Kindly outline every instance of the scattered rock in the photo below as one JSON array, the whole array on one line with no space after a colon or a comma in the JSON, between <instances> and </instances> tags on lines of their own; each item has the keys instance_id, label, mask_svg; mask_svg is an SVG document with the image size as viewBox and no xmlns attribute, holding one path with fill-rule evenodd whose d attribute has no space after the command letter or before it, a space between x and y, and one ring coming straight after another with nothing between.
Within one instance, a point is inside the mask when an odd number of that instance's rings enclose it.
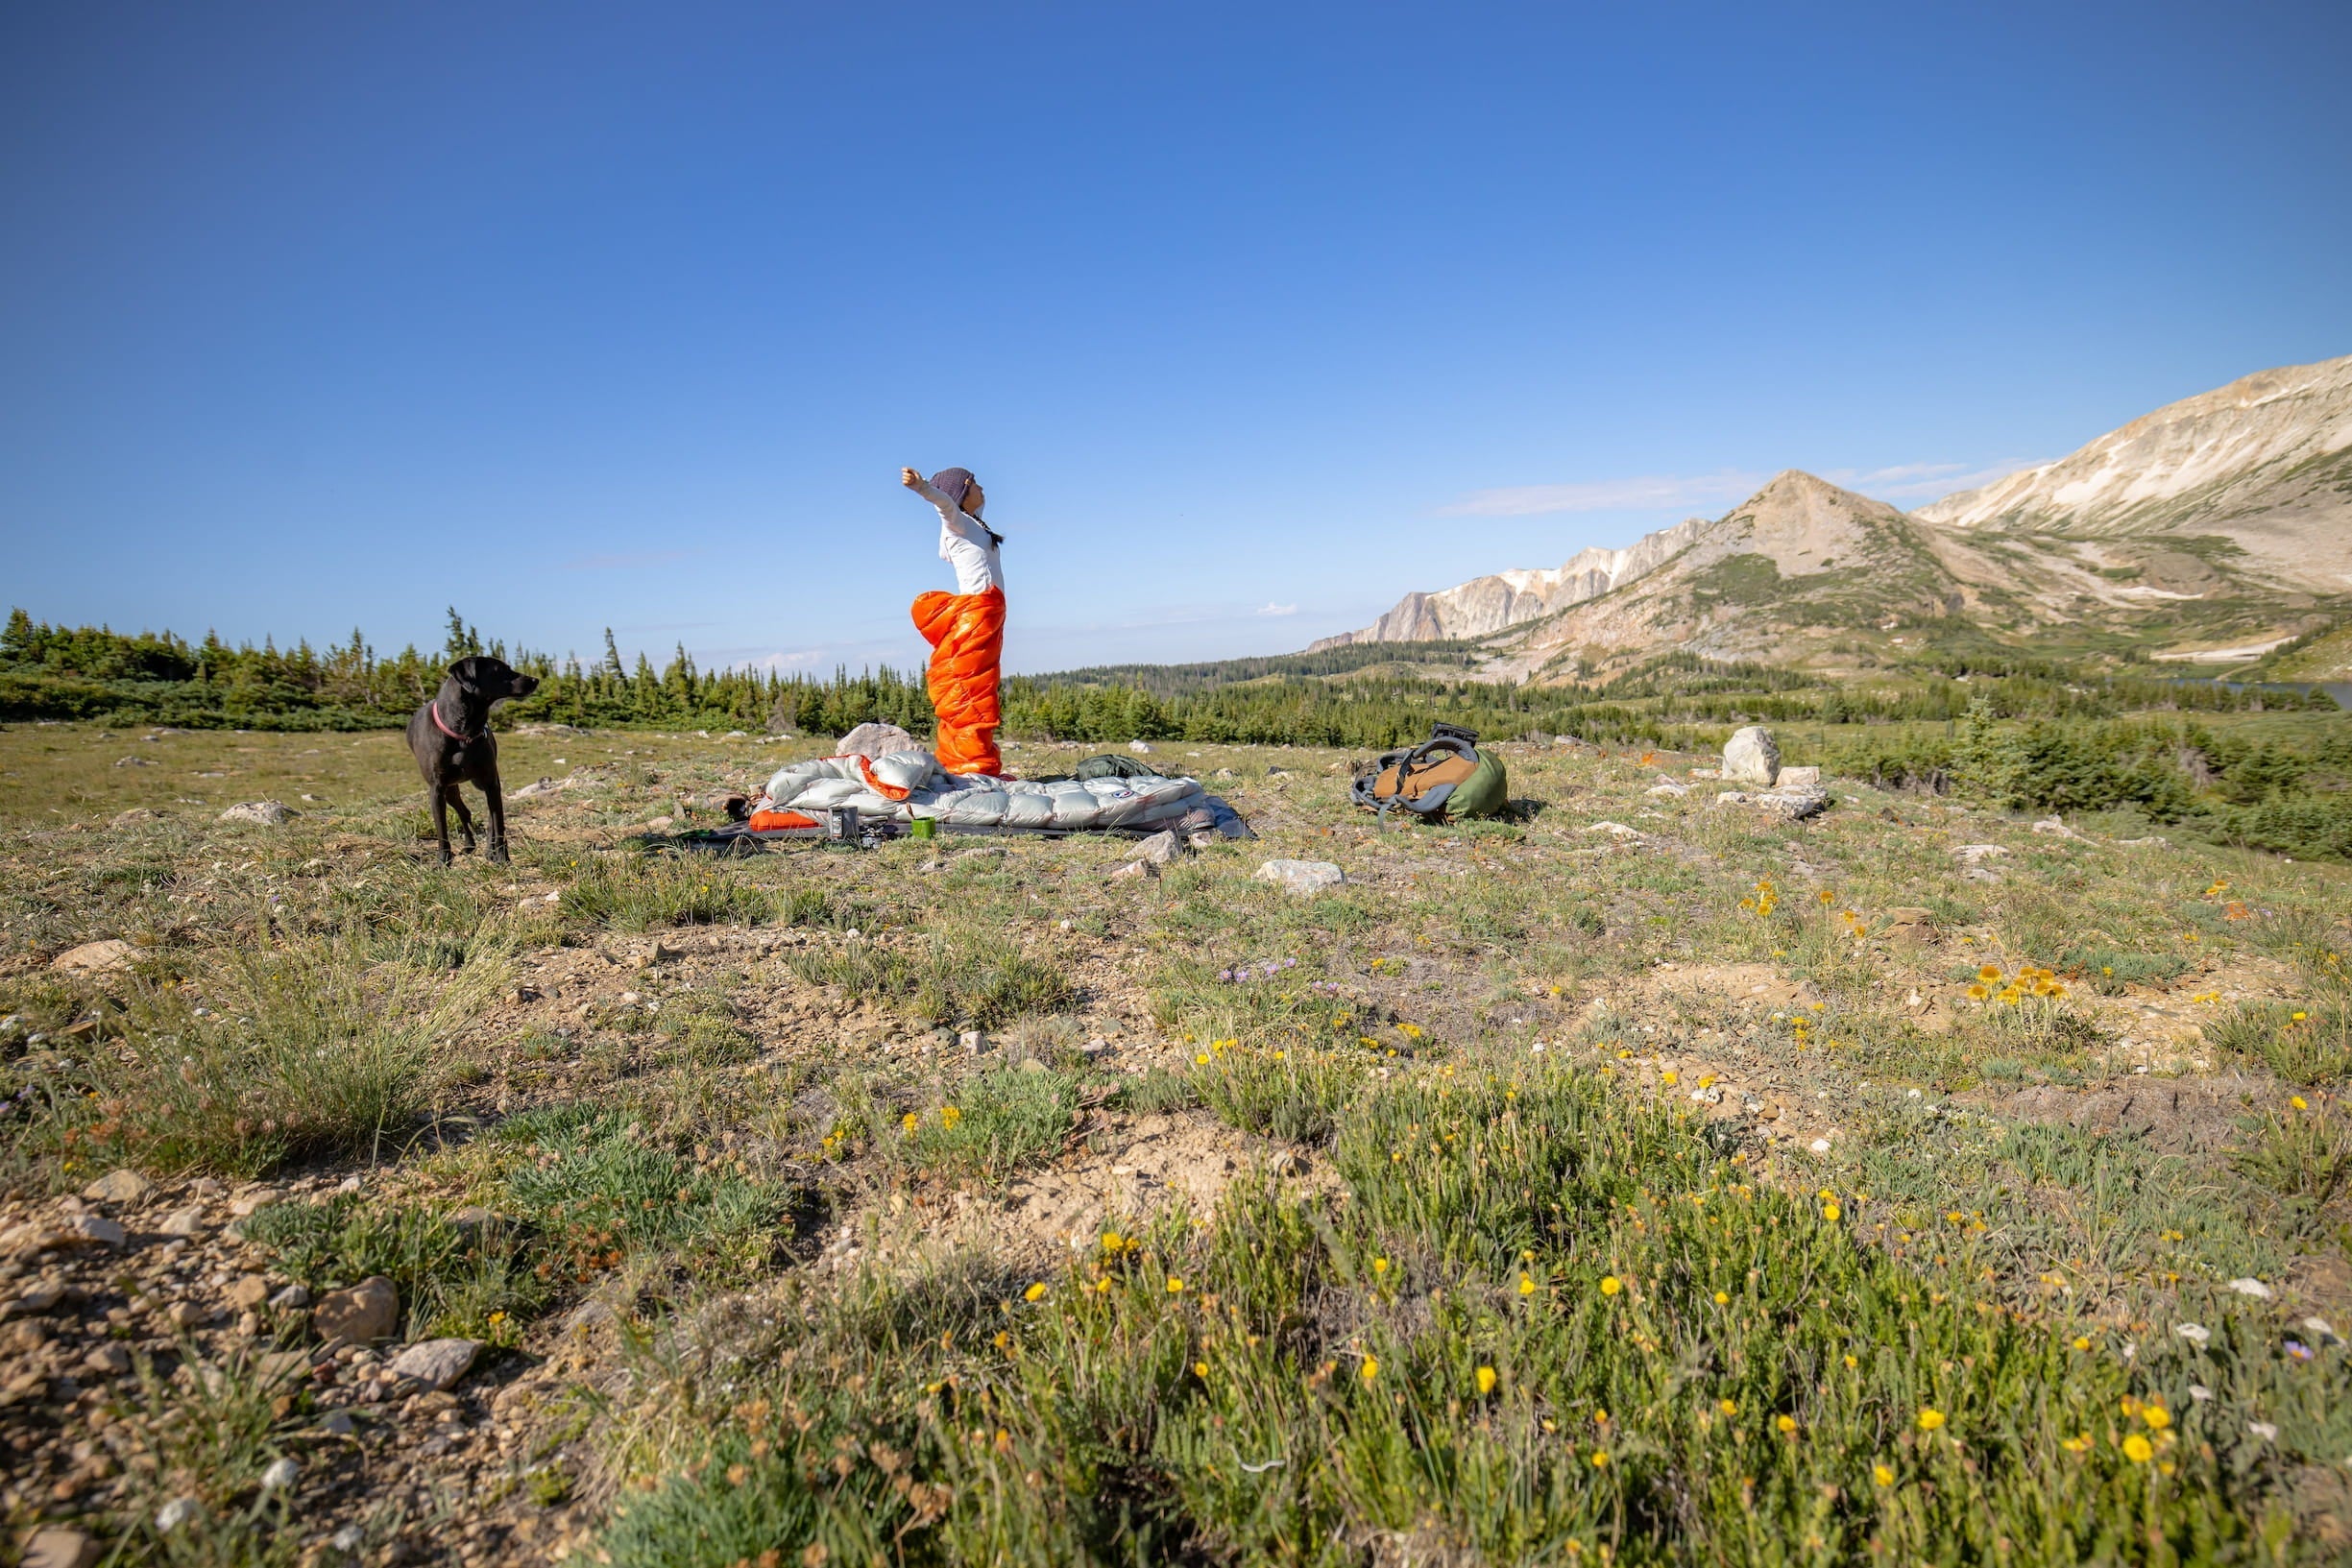
<instances>
[{"instance_id":1,"label":"scattered rock","mask_svg":"<svg viewBox=\"0 0 2352 1568\"><path fill-rule=\"evenodd\" d=\"M280 1189L266 1186L249 1189L232 1198L229 1206L231 1215L239 1218L248 1218L260 1209L283 1200L285 1195Z\"/></svg>"},{"instance_id":2,"label":"scattered rock","mask_svg":"<svg viewBox=\"0 0 2352 1568\"><path fill-rule=\"evenodd\" d=\"M128 1169L118 1169L85 1186L83 1194L85 1199L121 1205L138 1204L154 1191L154 1184L138 1172Z\"/></svg>"},{"instance_id":3,"label":"scattered rock","mask_svg":"<svg viewBox=\"0 0 2352 1568\"><path fill-rule=\"evenodd\" d=\"M1181 852L1176 836L1173 831L1162 831L1138 841L1124 858L1129 861L1147 861L1157 866L1164 866L1174 861Z\"/></svg>"},{"instance_id":4,"label":"scattered rock","mask_svg":"<svg viewBox=\"0 0 2352 1568\"><path fill-rule=\"evenodd\" d=\"M1816 765L1782 767L1775 782L1778 786L1814 789L1822 787L1822 776L1820 767Z\"/></svg>"},{"instance_id":5,"label":"scattered rock","mask_svg":"<svg viewBox=\"0 0 2352 1568\"><path fill-rule=\"evenodd\" d=\"M1644 792L1649 796L1664 798L1682 798L1687 796L1690 791L1689 786L1677 781L1666 779L1661 776L1657 784Z\"/></svg>"},{"instance_id":6,"label":"scattered rock","mask_svg":"<svg viewBox=\"0 0 2352 1568\"><path fill-rule=\"evenodd\" d=\"M331 1411L320 1421L321 1430L330 1435L349 1436L356 1433L356 1420L347 1411L339 1409Z\"/></svg>"},{"instance_id":7,"label":"scattered rock","mask_svg":"<svg viewBox=\"0 0 2352 1568\"><path fill-rule=\"evenodd\" d=\"M1922 946L1934 940L1935 921L1932 912L1923 907L1905 906L1887 909L1879 915L1878 923L1891 940Z\"/></svg>"},{"instance_id":8,"label":"scattered rock","mask_svg":"<svg viewBox=\"0 0 2352 1568\"><path fill-rule=\"evenodd\" d=\"M272 1308L283 1311L301 1309L308 1306L311 1300L309 1291L300 1284L290 1284L269 1297L268 1303Z\"/></svg>"},{"instance_id":9,"label":"scattered rock","mask_svg":"<svg viewBox=\"0 0 2352 1568\"><path fill-rule=\"evenodd\" d=\"M89 1375L100 1377L119 1376L129 1371L133 1363L130 1354L120 1343L102 1342L90 1350L83 1360L83 1370Z\"/></svg>"},{"instance_id":10,"label":"scattered rock","mask_svg":"<svg viewBox=\"0 0 2352 1568\"><path fill-rule=\"evenodd\" d=\"M1720 776L1728 782L1771 786L1777 783L1780 770L1781 754L1775 737L1767 727L1752 725L1737 730L1726 743Z\"/></svg>"},{"instance_id":11,"label":"scattered rock","mask_svg":"<svg viewBox=\"0 0 2352 1568\"><path fill-rule=\"evenodd\" d=\"M109 821L109 826L118 829L128 828L148 822L163 820L165 814L152 808L136 807L118 813Z\"/></svg>"},{"instance_id":12,"label":"scattered rock","mask_svg":"<svg viewBox=\"0 0 2352 1568\"><path fill-rule=\"evenodd\" d=\"M399 1305L398 1290L392 1281L382 1276L374 1276L351 1288L327 1293L312 1311L312 1325L322 1339L362 1344L389 1337L397 1327Z\"/></svg>"},{"instance_id":13,"label":"scattered rock","mask_svg":"<svg viewBox=\"0 0 2352 1568\"><path fill-rule=\"evenodd\" d=\"M1346 883L1346 878L1341 868L1329 862L1290 859L1276 859L1264 862L1253 875L1253 880L1271 882L1297 896L1310 896Z\"/></svg>"},{"instance_id":14,"label":"scattered rock","mask_svg":"<svg viewBox=\"0 0 2352 1568\"><path fill-rule=\"evenodd\" d=\"M125 1229L120 1223L101 1216L83 1214L69 1217L64 1227L67 1244L97 1245L118 1248L124 1244L127 1238Z\"/></svg>"},{"instance_id":15,"label":"scattered rock","mask_svg":"<svg viewBox=\"0 0 2352 1568\"><path fill-rule=\"evenodd\" d=\"M1952 853L1967 864L1976 864L1986 858L2005 856L2010 853L2006 846L1992 844L1968 844L1956 847Z\"/></svg>"},{"instance_id":16,"label":"scattered rock","mask_svg":"<svg viewBox=\"0 0 2352 1568\"><path fill-rule=\"evenodd\" d=\"M862 756L870 759L899 752L923 750L921 742L901 727L877 720L857 725L836 742L833 754L837 756Z\"/></svg>"},{"instance_id":17,"label":"scattered rock","mask_svg":"<svg viewBox=\"0 0 2352 1568\"><path fill-rule=\"evenodd\" d=\"M162 1219L158 1228L165 1237L192 1238L201 1234L205 1230L204 1210L202 1204L192 1204L174 1211Z\"/></svg>"},{"instance_id":18,"label":"scattered rock","mask_svg":"<svg viewBox=\"0 0 2352 1568\"><path fill-rule=\"evenodd\" d=\"M2079 839L2083 836L2066 826L2060 817L2054 815L2031 823L2030 831L2035 834L2071 839Z\"/></svg>"},{"instance_id":19,"label":"scattered rock","mask_svg":"<svg viewBox=\"0 0 2352 1568\"><path fill-rule=\"evenodd\" d=\"M167 1534L190 1523L201 1515L202 1508L200 1501L192 1496L180 1496L167 1501L158 1511L155 1517L155 1526L159 1532Z\"/></svg>"},{"instance_id":20,"label":"scattered rock","mask_svg":"<svg viewBox=\"0 0 2352 1568\"><path fill-rule=\"evenodd\" d=\"M984 1032L978 1030L966 1030L958 1036L958 1044L968 1055L979 1055L986 1053L994 1049L994 1043Z\"/></svg>"},{"instance_id":21,"label":"scattered rock","mask_svg":"<svg viewBox=\"0 0 2352 1568\"><path fill-rule=\"evenodd\" d=\"M530 799L554 794L572 787L574 780L568 778L559 782L544 776L535 782L507 792L506 798L510 800Z\"/></svg>"},{"instance_id":22,"label":"scattered rock","mask_svg":"<svg viewBox=\"0 0 2352 1568\"><path fill-rule=\"evenodd\" d=\"M2274 1293L2269 1286L2255 1277L2240 1277L2229 1280L2227 1288L2238 1293L2259 1299L2271 1299Z\"/></svg>"},{"instance_id":23,"label":"scattered rock","mask_svg":"<svg viewBox=\"0 0 2352 1568\"><path fill-rule=\"evenodd\" d=\"M50 969L63 972L105 973L127 967L136 953L132 943L119 939L105 939L80 945L61 954L50 962Z\"/></svg>"},{"instance_id":24,"label":"scattered rock","mask_svg":"<svg viewBox=\"0 0 2352 1568\"><path fill-rule=\"evenodd\" d=\"M1153 749L1151 745L1139 738L1130 741L1128 749L1136 755L1151 755Z\"/></svg>"},{"instance_id":25,"label":"scattered rock","mask_svg":"<svg viewBox=\"0 0 2352 1568\"><path fill-rule=\"evenodd\" d=\"M1624 841L1638 842L1644 840L1644 835L1637 831L1622 823L1604 819L1588 825L1583 831L1589 832L1602 832Z\"/></svg>"},{"instance_id":26,"label":"scattered rock","mask_svg":"<svg viewBox=\"0 0 2352 1568\"><path fill-rule=\"evenodd\" d=\"M1799 788L1774 787L1756 796L1753 804L1791 820L1807 820L1826 811L1830 804L1830 795L1818 788Z\"/></svg>"},{"instance_id":27,"label":"scattered rock","mask_svg":"<svg viewBox=\"0 0 2352 1568\"><path fill-rule=\"evenodd\" d=\"M268 1301L271 1292L267 1282L261 1275L246 1273L233 1280L227 1291L227 1298L231 1306L241 1311L248 1311L259 1308Z\"/></svg>"},{"instance_id":28,"label":"scattered rock","mask_svg":"<svg viewBox=\"0 0 2352 1568\"><path fill-rule=\"evenodd\" d=\"M103 1549L96 1539L81 1531L62 1527L48 1527L36 1531L26 1543L21 1560L23 1568L94 1568L103 1555Z\"/></svg>"},{"instance_id":29,"label":"scattered rock","mask_svg":"<svg viewBox=\"0 0 2352 1568\"><path fill-rule=\"evenodd\" d=\"M280 1457L264 1469L260 1478L260 1485L264 1491L279 1489L291 1485L299 1474L299 1464L290 1457Z\"/></svg>"},{"instance_id":30,"label":"scattered rock","mask_svg":"<svg viewBox=\"0 0 2352 1568\"><path fill-rule=\"evenodd\" d=\"M449 1338L425 1340L406 1346L390 1362L390 1369L396 1377L411 1378L436 1390L446 1390L454 1386L472 1366L481 1348L480 1342L466 1339Z\"/></svg>"},{"instance_id":31,"label":"scattered rock","mask_svg":"<svg viewBox=\"0 0 2352 1568\"><path fill-rule=\"evenodd\" d=\"M1117 880L1156 879L1159 875L1158 864L1146 860L1134 860L1123 865L1110 873L1108 880Z\"/></svg>"},{"instance_id":32,"label":"scattered rock","mask_svg":"<svg viewBox=\"0 0 2352 1568\"><path fill-rule=\"evenodd\" d=\"M1748 792L1737 790L1723 790L1716 794L1716 806L1750 805L1756 798Z\"/></svg>"},{"instance_id":33,"label":"scattered rock","mask_svg":"<svg viewBox=\"0 0 2352 1568\"><path fill-rule=\"evenodd\" d=\"M283 826L293 814L281 802L266 800L233 805L221 813L218 821L244 823L272 827Z\"/></svg>"},{"instance_id":34,"label":"scattered rock","mask_svg":"<svg viewBox=\"0 0 2352 1568\"><path fill-rule=\"evenodd\" d=\"M55 1308L62 1298L62 1285L54 1278L37 1282L18 1294L14 1303L20 1311L34 1315L45 1314Z\"/></svg>"}]
</instances>

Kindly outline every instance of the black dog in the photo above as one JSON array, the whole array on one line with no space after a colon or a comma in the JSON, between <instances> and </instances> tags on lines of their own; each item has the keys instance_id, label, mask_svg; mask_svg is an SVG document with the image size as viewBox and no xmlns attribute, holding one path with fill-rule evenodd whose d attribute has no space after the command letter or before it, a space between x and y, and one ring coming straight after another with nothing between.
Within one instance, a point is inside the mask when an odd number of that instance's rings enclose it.
<instances>
[{"instance_id":1,"label":"black dog","mask_svg":"<svg viewBox=\"0 0 2352 1568\"><path fill-rule=\"evenodd\" d=\"M485 796L490 825L489 859L499 863L508 861L504 813L496 742L488 728L489 710L497 701L530 696L539 684L538 678L519 673L498 659L476 655L452 663L436 696L418 710L407 725L406 737L428 789L429 808L438 837L441 862L448 866L452 861L446 808L455 808L468 851L476 849L473 818L457 788L460 781L473 784Z\"/></svg>"}]
</instances>

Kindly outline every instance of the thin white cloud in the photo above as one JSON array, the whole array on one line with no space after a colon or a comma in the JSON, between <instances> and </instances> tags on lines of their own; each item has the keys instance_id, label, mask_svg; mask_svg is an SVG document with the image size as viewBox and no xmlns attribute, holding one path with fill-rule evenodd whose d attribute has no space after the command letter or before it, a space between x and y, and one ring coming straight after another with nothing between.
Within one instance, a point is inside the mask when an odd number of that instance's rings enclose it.
<instances>
[{"instance_id":1,"label":"thin white cloud","mask_svg":"<svg viewBox=\"0 0 2352 1568\"><path fill-rule=\"evenodd\" d=\"M1498 488L1473 492L1438 510L1441 516L1528 516L1572 512L1648 509L1726 504L1744 498L1765 484L1770 475L1729 470L1697 476L1652 475L1580 483Z\"/></svg>"},{"instance_id":2,"label":"thin white cloud","mask_svg":"<svg viewBox=\"0 0 2352 1568\"><path fill-rule=\"evenodd\" d=\"M1978 488L2047 460L2012 460L1974 468L1962 463L1924 463L1902 465L1869 470L1838 470L1825 471L1822 476L1842 487L1880 498L1929 501L1954 493Z\"/></svg>"},{"instance_id":3,"label":"thin white cloud","mask_svg":"<svg viewBox=\"0 0 2352 1568\"><path fill-rule=\"evenodd\" d=\"M1269 602L1255 613L1262 616L1286 616L1296 615L1299 607L1296 603L1285 605Z\"/></svg>"},{"instance_id":4,"label":"thin white cloud","mask_svg":"<svg viewBox=\"0 0 2352 1568\"><path fill-rule=\"evenodd\" d=\"M1727 470L1705 475L1650 475L1577 483L1476 490L1439 509L1437 515L1508 517L1620 510L1702 509L1734 505L1760 489L1772 475L1759 472ZM1821 470L1820 476L1844 488L1879 498L1928 500L1988 484L2043 460L2013 460L1979 467L1958 462L1919 462L1868 470L1839 469Z\"/></svg>"}]
</instances>

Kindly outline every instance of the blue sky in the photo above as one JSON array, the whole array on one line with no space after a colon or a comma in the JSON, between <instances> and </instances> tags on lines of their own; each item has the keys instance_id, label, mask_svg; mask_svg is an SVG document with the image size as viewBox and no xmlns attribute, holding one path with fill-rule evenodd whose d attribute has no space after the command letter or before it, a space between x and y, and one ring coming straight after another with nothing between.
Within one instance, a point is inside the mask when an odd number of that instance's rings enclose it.
<instances>
[{"instance_id":1,"label":"blue sky","mask_svg":"<svg viewBox=\"0 0 2352 1568\"><path fill-rule=\"evenodd\" d=\"M0 30L0 595L41 617L255 638L436 642L446 603L509 641L591 655L611 624L623 647L803 667L918 660L906 601L947 581L926 508L894 486L900 464L978 470L1007 543L1011 668L1281 651L1370 619L1405 591L1564 558L1732 501L1777 469L1802 466L1905 505L2072 446L2160 404L2266 367L2352 352L2352 10L2340 5L1286 6L11 6Z\"/></svg>"}]
</instances>

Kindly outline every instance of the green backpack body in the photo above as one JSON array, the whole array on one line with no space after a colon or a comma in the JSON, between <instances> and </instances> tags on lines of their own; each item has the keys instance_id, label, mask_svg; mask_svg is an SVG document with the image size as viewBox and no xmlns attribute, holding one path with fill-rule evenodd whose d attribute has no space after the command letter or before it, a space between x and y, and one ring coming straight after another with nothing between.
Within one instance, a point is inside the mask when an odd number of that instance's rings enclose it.
<instances>
[{"instance_id":1,"label":"green backpack body","mask_svg":"<svg viewBox=\"0 0 2352 1568\"><path fill-rule=\"evenodd\" d=\"M1508 805L1507 772L1498 757L1477 750L1475 733L1439 722L1427 742L1381 755L1370 771L1354 777L1349 795L1353 804L1374 810L1384 821L1391 809L1401 808L1429 821L1500 814Z\"/></svg>"}]
</instances>

